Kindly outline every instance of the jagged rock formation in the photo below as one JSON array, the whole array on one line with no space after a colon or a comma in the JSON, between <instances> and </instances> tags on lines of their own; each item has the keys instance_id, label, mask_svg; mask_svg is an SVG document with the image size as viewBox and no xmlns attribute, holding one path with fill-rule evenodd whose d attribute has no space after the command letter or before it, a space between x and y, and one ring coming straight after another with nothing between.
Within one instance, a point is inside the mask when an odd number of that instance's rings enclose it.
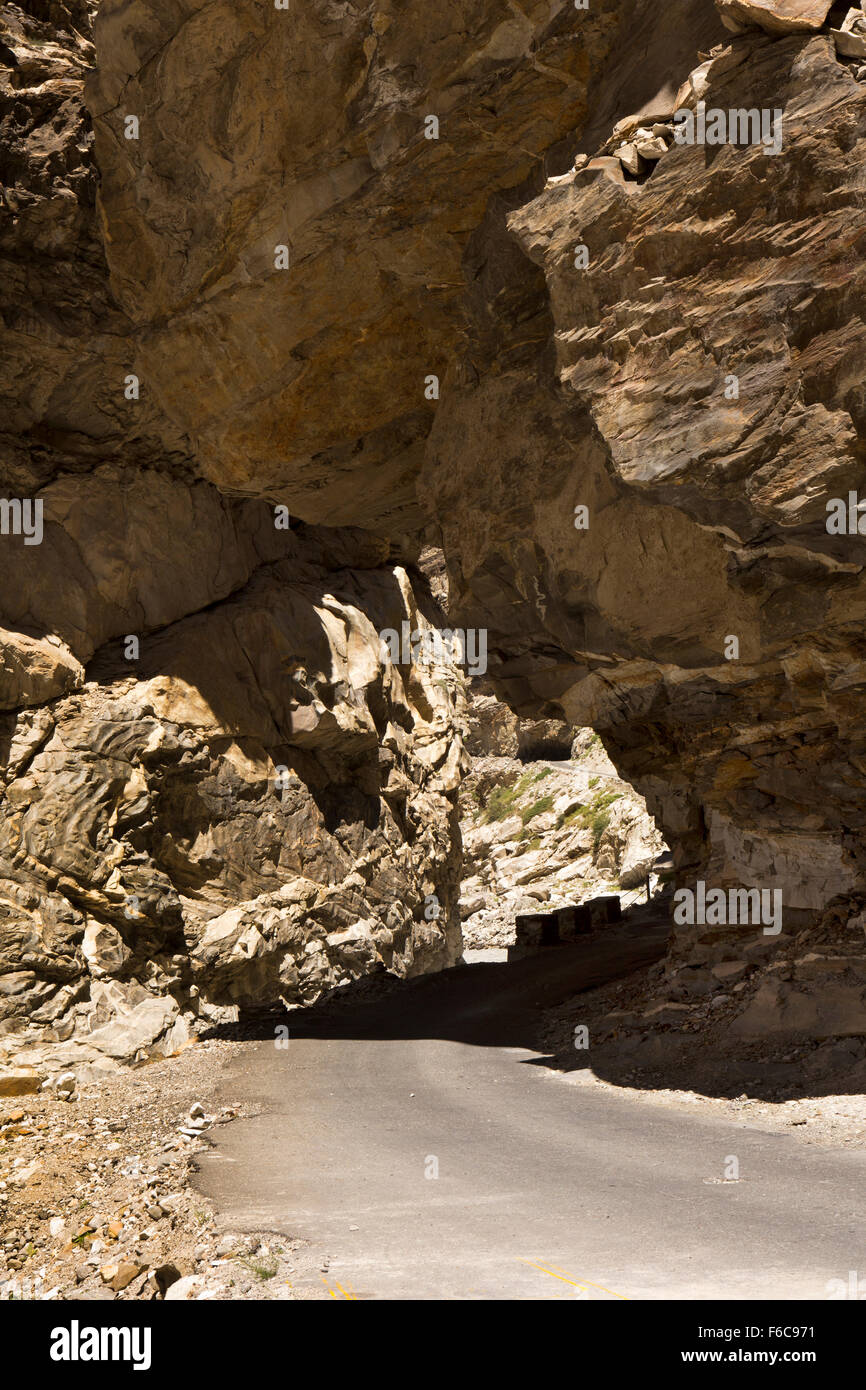
<instances>
[{"instance_id":1,"label":"jagged rock formation","mask_svg":"<svg viewBox=\"0 0 866 1390\"><path fill-rule=\"evenodd\" d=\"M96 1058L176 1048L187 1034L183 1014L220 1019L223 1007L297 1002L378 967L403 976L452 963L459 951L456 905L459 871L454 802L462 751L455 727L459 674L444 667L400 669L385 659L378 633L405 620L424 627L408 578L401 568L337 569L326 544L294 536L287 558L261 568L237 594L143 639L140 659L131 664L116 641L100 649L79 689L39 709L3 717L6 776L0 834L0 942L5 1040L20 1054L25 1042L77 1039L79 1055Z\"/></svg>"},{"instance_id":2,"label":"jagged rock formation","mask_svg":"<svg viewBox=\"0 0 866 1390\"><path fill-rule=\"evenodd\" d=\"M647 0L429 6L417 0L357 8L320 0L289 11L210 0L109 0L93 3L3 5L0 93L4 307L0 497L42 501L45 535L34 545L3 516L0 705L4 711L3 960L10 1030L36 1008L47 1027L74 1011L109 1027L120 981L184 1007L301 996L380 964L408 971L455 957L460 674L394 664L379 648L381 627L437 621L417 559L426 541L444 545L454 625L487 629L494 687L520 715L598 729L619 773L636 787L675 851L679 880L781 889L788 925L799 926L835 899L856 903L864 888L863 537L827 530L827 503L856 491L862 472L864 334L859 175L866 115L847 7L777 0L682 0L662 8ZM780 113L781 145L677 143L675 116L708 108ZM700 964L730 933L719 927L680 934L677 950ZM270 785L278 763L299 779L275 797ZM278 531L273 508L285 506L304 527ZM134 672L123 654L130 635L142 644ZM125 897L139 898L143 918L131 928Z\"/></svg>"}]
</instances>

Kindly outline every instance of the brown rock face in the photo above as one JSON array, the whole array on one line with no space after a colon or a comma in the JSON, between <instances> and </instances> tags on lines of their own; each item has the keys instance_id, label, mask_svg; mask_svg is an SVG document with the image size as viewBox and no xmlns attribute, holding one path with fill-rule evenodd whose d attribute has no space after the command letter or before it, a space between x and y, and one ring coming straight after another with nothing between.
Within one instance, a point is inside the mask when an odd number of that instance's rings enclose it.
<instances>
[{"instance_id":1,"label":"brown rock face","mask_svg":"<svg viewBox=\"0 0 866 1390\"><path fill-rule=\"evenodd\" d=\"M588 167L558 181L510 216L509 226L543 274L535 357L517 366L501 353L477 381L457 380L431 431L427 480L438 501L462 602L494 627L502 689L520 710L555 701L573 721L600 729L620 771L644 793L676 849L681 873L714 884L759 884L782 893L788 921L863 883L861 699L864 541L859 533L831 534L828 509L862 481L863 272L857 221L859 155L866 130L862 92L824 35L809 39L736 39L705 68L701 88L706 109L758 108L778 125L780 154L761 144L673 145L646 179L628 181Z\"/></svg>"},{"instance_id":2,"label":"brown rock face","mask_svg":"<svg viewBox=\"0 0 866 1390\"><path fill-rule=\"evenodd\" d=\"M418 558L424 541L443 542L455 625L486 630L495 688L522 717L598 728L618 769L645 797L675 855L680 881L780 890L791 922L864 887L864 544L855 503L863 466L863 91L826 27L829 6L802 0L692 0L495 5L486 0L351 7L319 0L288 10L216 0L105 0L68 4L2 8L0 261L5 279L0 468L3 807L0 816L0 982L9 1037L37 1024L111 1056L180 1044L186 1011L297 1000L381 966L403 973L448 963L458 951L460 672L389 656L380 633L439 622Z\"/></svg>"},{"instance_id":3,"label":"brown rock face","mask_svg":"<svg viewBox=\"0 0 866 1390\"><path fill-rule=\"evenodd\" d=\"M100 203L113 291L136 328L135 366L148 392L194 444L207 477L223 490L278 498L307 519L332 525L364 523L397 532L416 528L423 517L414 484L435 407L427 378L445 375L459 339L465 298L462 253L495 188L520 185L586 117L586 85L593 60L607 52L615 28L614 5L602 2L586 14L541 0L513 9L479 0L441 7L415 1L355 9L325 0L291 9L184 0L155 7L144 0L106 0L95 25L97 68L87 88L101 176ZM137 120L137 138L124 138L130 116Z\"/></svg>"},{"instance_id":4,"label":"brown rock face","mask_svg":"<svg viewBox=\"0 0 866 1390\"><path fill-rule=\"evenodd\" d=\"M16 1049L34 1034L62 1041L75 1034L88 1056L116 1056L180 1044L178 1005L212 1018L226 1005L250 1007L315 998L325 988L378 968L406 975L452 963L459 949L454 798L462 760L454 721L458 674L444 667L401 669L386 659L378 633L406 622L424 628L405 570L383 566L364 573L325 567L322 547L294 536L288 558L263 566L237 596L142 639L139 660L126 661L120 640L103 646L79 691L38 711L6 716L1 731L8 754L0 849L5 878L0 899L0 951L7 968L2 1016Z\"/></svg>"},{"instance_id":5,"label":"brown rock face","mask_svg":"<svg viewBox=\"0 0 866 1390\"><path fill-rule=\"evenodd\" d=\"M296 1002L375 969L404 975L449 964L459 951L457 792L461 753L456 717L461 673L450 667L399 667L382 648L379 632L429 626L426 582L393 563L388 542L358 531L301 532L263 502L229 498L197 476L194 455L135 370L135 327L110 293L95 200L98 176L81 85L94 53L88 37L91 7L30 6L4 11L1 130L5 195L0 247L9 294L5 309L2 491L3 621L0 691L3 798L0 807L0 1027L5 1052L59 1039L96 1064L181 1046L191 1014L219 1018L226 1007Z\"/></svg>"}]
</instances>

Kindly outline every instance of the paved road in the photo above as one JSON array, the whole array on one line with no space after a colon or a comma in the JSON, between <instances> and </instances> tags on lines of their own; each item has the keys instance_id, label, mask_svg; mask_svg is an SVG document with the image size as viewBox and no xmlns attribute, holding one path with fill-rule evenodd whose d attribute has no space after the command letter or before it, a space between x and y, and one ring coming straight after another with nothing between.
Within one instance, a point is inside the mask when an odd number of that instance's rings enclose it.
<instances>
[{"instance_id":1,"label":"paved road","mask_svg":"<svg viewBox=\"0 0 866 1390\"><path fill-rule=\"evenodd\" d=\"M596 943L557 948L519 965L474 965L412 983L379 1003L299 1018L286 1051L264 1041L246 1050L226 1073L225 1098L241 1094L263 1107L259 1115L218 1130L214 1152L203 1159L200 1183L229 1229L269 1230L310 1240L312 1254L303 1294L329 1297L318 1270L318 1255L329 1255L328 1283L358 1298L524 1299L825 1298L827 1281L866 1269L862 1216L866 1155L814 1149L753 1124L695 1116L580 1086L543 1066L533 1046L539 1005L659 955L661 933L622 929ZM740 1182L721 1182L730 1155L739 1159Z\"/></svg>"}]
</instances>

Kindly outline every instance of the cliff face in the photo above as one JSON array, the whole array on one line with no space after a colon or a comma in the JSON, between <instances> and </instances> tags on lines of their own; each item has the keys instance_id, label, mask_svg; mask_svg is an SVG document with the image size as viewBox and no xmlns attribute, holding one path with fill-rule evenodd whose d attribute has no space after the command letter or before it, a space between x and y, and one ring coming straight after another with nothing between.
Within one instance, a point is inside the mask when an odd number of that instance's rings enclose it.
<instances>
[{"instance_id":1,"label":"cliff face","mask_svg":"<svg viewBox=\"0 0 866 1390\"><path fill-rule=\"evenodd\" d=\"M423 631L439 618L421 571L409 574L390 541L364 530L307 527L271 503L225 495L200 475L194 443L164 412L143 372L138 396L125 386L136 365L137 328L110 287L103 251L118 240L98 218L92 132L81 98L85 68L93 63L88 8L31 7L4 11L4 278L10 287L5 330L3 497L27 505L4 513L0 719L4 791L0 813L0 1025L3 1051L26 1057L29 1044L61 1041L93 1063L180 1046L193 1018L220 1019L226 1009L302 1001L375 969L406 975L452 963L459 952L457 791L463 754L459 731L462 677L445 652L425 664L396 665L380 637L391 630Z\"/></svg>"},{"instance_id":2,"label":"cliff face","mask_svg":"<svg viewBox=\"0 0 866 1390\"><path fill-rule=\"evenodd\" d=\"M755 145L676 145L632 176L613 152L640 126L671 119L671 103L655 100L622 126L596 157L511 213L507 226L542 274L548 323L533 360L517 367L499 357L477 381L458 384L433 428L426 477L443 514L462 601L495 629L501 688L519 710L554 700L571 720L599 730L618 768L646 797L674 847L681 882L761 886L782 893L786 924L800 923L833 899L863 886L863 537L828 532L828 507L862 482L863 273L858 212L862 202L863 90L827 33L778 38L751 29L713 53L675 104L708 109L757 108L779 123L780 153ZM722 931L689 928L681 948L702 957ZM576 246L586 246L586 268L575 267Z\"/></svg>"},{"instance_id":3,"label":"cliff face","mask_svg":"<svg viewBox=\"0 0 866 1390\"><path fill-rule=\"evenodd\" d=\"M827 503L859 486L864 422L861 223L864 104L857 60L837 53L837 9L754 28L781 4L696 0L495 5L483 0L353 7L327 0L294 7L187 0L30 3L0 8L0 259L5 276L0 497L41 502L41 538L3 522L0 675L5 791L0 829L0 952L8 1037L37 1022L67 1037L140 1010L142 1047L177 1043L180 1011L298 999L383 964L402 973L449 963L458 951L460 672L389 657L380 633L439 622L417 559L425 539L444 545L453 625L485 630L495 688L520 714L594 728L673 846L680 881L781 889L789 924L863 889L863 539L827 531ZM752 107L779 122L780 145L675 143L672 115ZM728 927L684 934L676 950L704 960Z\"/></svg>"},{"instance_id":4,"label":"cliff face","mask_svg":"<svg viewBox=\"0 0 866 1390\"><path fill-rule=\"evenodd\" d=\"M5 1018L16 1051L29 1036L65 1041L75 1035L94 1057L176 1046L187 1034L181 1011L219 1020L223 1006L257 1007L314 998L323 990L380 967L402 976L451 964L459 951L456 905L459 871L453 800L462 750L454 727L456 674L444 666L403 672L382 657L378 632L406 621L423 626L406 572L396 566L357 571L324 567L325 552L307 537L285 560L261 567L237 595L142 639L141 657L130 664L114 642L102 648L77 691L41 708L3 717L2 731L8 752L0 850L4 873L0 920Z\"/></svg>"}]
</instances>

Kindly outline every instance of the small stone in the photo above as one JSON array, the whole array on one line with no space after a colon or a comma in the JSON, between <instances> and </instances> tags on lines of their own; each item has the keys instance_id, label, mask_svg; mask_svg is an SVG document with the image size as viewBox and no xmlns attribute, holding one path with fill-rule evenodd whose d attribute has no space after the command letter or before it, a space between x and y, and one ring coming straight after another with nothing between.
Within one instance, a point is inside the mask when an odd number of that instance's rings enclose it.
<instances>
[{"instance_id":1,"label":"small stone","mask_svg":"<svg viewBox=\"0 0 866 1390\"><path fill-rule=\"evenodd\" d=\"M51 1219L49 1226L49 1231L52 1238L57 1238L61 1236L65 1229L65 1220L59 1216Z\"/></svg>"},{"instance_id":2,"label":"small stone","mask_svg":"<svg viewBox=\"0 0 866 1390\"><path fill-rule=\"evenodd\" d=\"M745 961L724 961L711 967L712 973L718 981L731 982L740 978L749 967Z\"/></svg>"},{"instance_id":3,"label":"small stone","mask_svg":"<svg viewBox=\"0 0 866 1390\"><path fill-rule=\"evenodd\" d=\"M653 136L649 138L635 141L635 148L639 156L644 159L653 162L657 161L668 152L668 146L662 137Z\"/></svg>"},{"instance_id":4,"label":"small stone","mask_svg":"<svg viewBox=\"0 0 866 1390\"><path fill-rule=\"evenodd\" d=\"M123 1291L142 1271L142 1266L128 1261L123 1261L114 1266L103 1266L100 1272L105 1283L116 1292ZM111 1277L106 1278L105 1271L114 1269Z\"/></svg>"},{"instance_id":5,"label":"small stone","mask_svg":"<svg viewBox=\"0 0 866 1390\"><path fill-rule=\"evenodd\" d=\"M628 172L635 175L639 174L641 170L641 160L635 145L630 143L625 143L618 148L615 153L623 168Z\"/></svg>"},{"instance_id":6,"label":"small stone","mask_svg":"<svg viewBox=\"0 0 866 1390\"><path fill-rule=\"evenodd\" d=\"M189 1119L204 1118L205 1116L205 1110L201 1103L197 1102L190 1107L189 1112Z\"/></svg>"}]
</instances>

